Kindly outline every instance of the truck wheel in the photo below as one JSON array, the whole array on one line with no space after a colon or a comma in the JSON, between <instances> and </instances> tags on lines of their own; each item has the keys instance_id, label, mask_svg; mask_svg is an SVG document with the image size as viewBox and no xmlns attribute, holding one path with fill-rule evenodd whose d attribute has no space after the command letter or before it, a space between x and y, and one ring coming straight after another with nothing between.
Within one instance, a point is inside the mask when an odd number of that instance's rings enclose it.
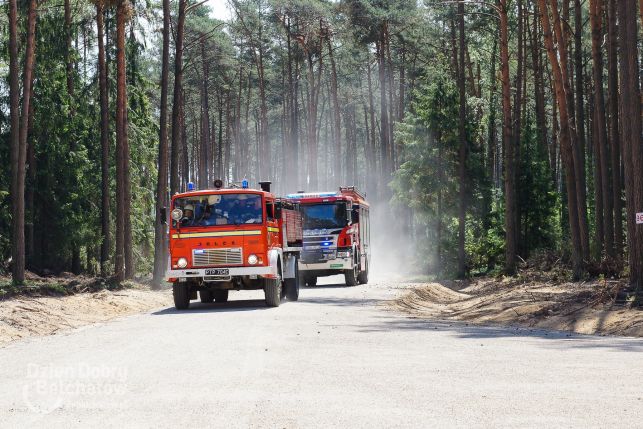
<instances>
[{"instance_id":1,"label":"truck wheel","mask_svg":"<svg viewBox=\"0 0 643 429\"><path fill-rule=\"evenodd\" d=\"M366 266L364 271L359 272L358 276L358 280L360 284L367 284L368 282L369 267L368 266L368 260L366 260Z\"/></svg>"},{"instance_id":2,"label":"truck wheel","mask_svg":"<svg viewBox=\"0 0 643 429\"><path fill-rule=\"evenodd\" d=\"M204 303L212 303L215 298L215 297L212 290L201 290L199 293L201 302Z\"/></svg>"},{"instance_id":3,"label":"truck wheel","mask_svg":"<svg viewBox=\"0 0 643 429\"><path fill-rule=\"evenodd\" d=\"M173 296L176 310L184 310L189 308L190 302L190 293L188 283L182 282L177 282L173 284Z\"/></svg>"},{"instance_id":4,"label":"truck wheel","mask_svg":"<svg viewBox=\"0 0 643 429\"><path fill-rule=\"evenodd\" d=\"M228 301L229 291L230 290L225 289L223 290L217 290L213 291L213 296L214 300L218 303L224 303Z\"/></svg>"},{"instance_id":5,"label":"truck wheel","mask_svg":"<svg viewBox=\"0 0 643 429\"><path fill-rule=\"evenodd\" d=\"M276 279L272 279L266 278L264 281L264 286L265 298L266 304L270 307L278 307L281 301L282 283L280 278Z\"/></svg>"},{"instance_id":6,"label":"truck wheel","mask_svg":"<svg viewBox=\"0 0 643 429\"><path fill-rule=\"evenodd\" d=\"M359 265L355 264L353 268L354 269L344 270L345 280L345 282L347 286L356 286L358 283L358 277Z\"/></svg>"},{"instance_id":7,"label":"truck wheel","mask_svg":"<svg viewBox=\"0 0 643 429\"><path fill-rule=\"evenodd\" d=\"M299 271L297 265L297 261L295 261L295 274L294 278L285 279L284 283L286 291L286 296L289 301L297 301L299 296L300 281L299 278Z\"/></svg>"}]
</instances>

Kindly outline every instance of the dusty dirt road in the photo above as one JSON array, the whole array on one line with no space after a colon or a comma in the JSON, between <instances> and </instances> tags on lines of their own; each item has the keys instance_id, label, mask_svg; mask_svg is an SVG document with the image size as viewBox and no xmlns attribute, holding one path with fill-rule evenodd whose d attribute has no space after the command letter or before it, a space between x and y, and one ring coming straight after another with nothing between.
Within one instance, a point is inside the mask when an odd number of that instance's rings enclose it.
<instances>
[{"instance_id":1,"label":"dusty dirt road","mask_svg":"<svg viewBox=\"0 0 643 429\"><path fill-rule=\"evenodd\" d=\"M381 303L400 295L409 286L387 279L348 289L334 284L302 289L301 301L266 309L260 293L237 292L228 304L194 304L192 310L180 313L168 307L52 336L21 340L0 348L0 427L277 427L281 428L312 427L554 427L639 427L643 419L643 340L611 337L594 337L525 329L469 326L460 322L436 322L410 318Z\"/></svg>"}]
</instances>

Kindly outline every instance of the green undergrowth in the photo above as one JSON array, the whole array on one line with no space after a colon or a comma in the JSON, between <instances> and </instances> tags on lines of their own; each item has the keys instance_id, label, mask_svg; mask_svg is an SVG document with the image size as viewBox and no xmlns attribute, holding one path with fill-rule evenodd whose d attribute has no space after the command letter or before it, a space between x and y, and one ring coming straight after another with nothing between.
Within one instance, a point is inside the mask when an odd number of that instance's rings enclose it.
<instances>
[{"instance_id":1,"label":"green undergrowth","mask_svg":"<svg viewBox=\"0 0 643 429\"><path fill-rule=\"evenodd\" d=\"M67 296L82 293L89 293L98 292L102 290L119 290L145 287L139 283L128 281L118 283L110 279L100 278L91 278L79 277L77 278L64 279L56 278L44 278L40 280L26 280L23 285L17 285L13 284L10 278L0 278L0 300L21 296L32 297L52 296L55 297Z\"/></svg>"}]
</instances>

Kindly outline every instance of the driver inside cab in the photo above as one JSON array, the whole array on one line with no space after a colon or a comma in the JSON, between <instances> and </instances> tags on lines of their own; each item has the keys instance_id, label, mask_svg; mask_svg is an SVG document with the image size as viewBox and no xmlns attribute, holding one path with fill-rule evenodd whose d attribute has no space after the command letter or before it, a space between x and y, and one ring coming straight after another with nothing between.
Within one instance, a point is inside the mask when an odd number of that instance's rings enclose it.
<instances>
[{"instance_id":1,"label":"driver inside cab","mask_svg":"<svg viewBox=\"0 0 643 429\"><path fill-rule=\"evenodd\" d=\"M194 219L194 209L193 205L189 204L184 207L183 214L183 216L181 220L181 225L184 226L191 225Z\"/></svg>"}]
</instances>

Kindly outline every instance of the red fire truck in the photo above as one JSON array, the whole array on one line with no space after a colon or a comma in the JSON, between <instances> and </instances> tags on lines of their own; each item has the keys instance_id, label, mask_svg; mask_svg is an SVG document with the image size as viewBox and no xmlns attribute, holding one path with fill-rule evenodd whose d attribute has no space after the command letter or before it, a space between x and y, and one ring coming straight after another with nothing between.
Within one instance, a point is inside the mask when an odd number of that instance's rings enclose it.
<instances>
[{"instance_id":1,"label":"red fire truck","mask_svg":"<svg viewBox=\"0 0 643 429\"><path fill-rule=\"evenodd\" d=\"M177 194L172 197L169 223L169 264L166 277L173 285L174 302L177 309L188 309L191 299L196 299L199 292L201 302L226 302L230 290L264 290L266 305L278 307L284 297L296 302L299 294L298 264L302 243L302 226L301 215L289 201L275 197L270 191L270 182L260 182L261 190L249 189L245 179L240 187L224 189L221 180L216 180L214 189L196 190L192 184L188 184L188 192ZM161 212L162 221L167 222L166 209Z\"/></svg>"},{"instance_id":2,"label":"red fire truck","mask_svg":"<svg viewBox=\"0 0 643 429\"><path fill-rule=\"evenodd\" d=\"M340 187L338 192L299 193L287 195L288 199L298 205L303 217L303 248L299 262L300 282L312 286L316 285L318 277L344 273L346 285L367 284L370 259L370 232L369 205L363 195L354 187Z\"/></svg>"}]
</instances>

